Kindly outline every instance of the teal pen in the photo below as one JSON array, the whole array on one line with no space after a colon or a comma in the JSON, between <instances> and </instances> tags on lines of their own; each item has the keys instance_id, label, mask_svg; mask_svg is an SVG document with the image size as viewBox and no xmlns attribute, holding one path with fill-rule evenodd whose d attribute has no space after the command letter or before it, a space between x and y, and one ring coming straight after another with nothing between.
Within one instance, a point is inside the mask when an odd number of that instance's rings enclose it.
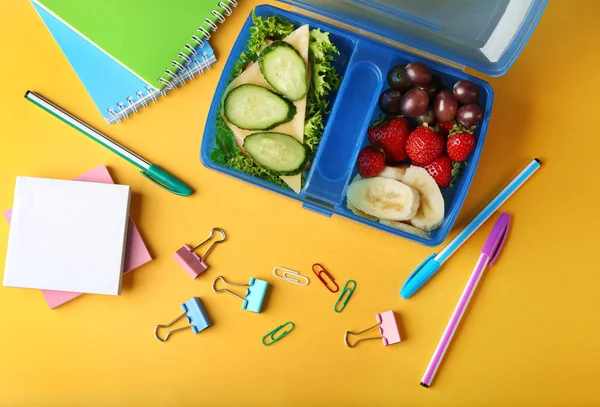
<instances>
[{"instance_id":1,"label":"teal pen","mask_svg":"<svg viewBox=\"0 0 600 407\"><path fill-rule=\"evenodd\" d=\"M541 161L536 158L531 161L490 203L466 226L437 254L430 255L407 279L401 289L400 296L405 299L409 298L418 290L440 269L441 265L453 255L479 228L485 221L533 175L541 166Z\"/></svg>"},{"instance_id":2,"label":"teal pen","mask_svg":"<svg viewBox=\"0 0 600 407\"><path fill-rule=\"evenodd\" d=\"M25 95L26 99L38 106L102 145L117 154L142 170L141 174L154 183L174 194L182 196L188 196L192 194L193 190L188 186L177 178L161 168L147 161L131 151L112 140L73 116L56 105L34 92L27 91Z\"/></svg>"}]
</instances>

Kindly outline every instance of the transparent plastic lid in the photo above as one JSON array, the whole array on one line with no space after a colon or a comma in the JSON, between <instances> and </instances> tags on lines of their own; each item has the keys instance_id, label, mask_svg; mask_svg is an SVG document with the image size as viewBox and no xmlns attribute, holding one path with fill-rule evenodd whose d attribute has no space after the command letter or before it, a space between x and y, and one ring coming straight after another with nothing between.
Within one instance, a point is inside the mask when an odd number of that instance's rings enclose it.
<instances>
[{"instance_id":1,"label":"transparent plastic lid","mask_svg":"<svg viewBox=\"0 0 600 407\"><path fill-rule=\"evenodd\" d=\"M507 72L527 42L546 6L547 0L347 0L307 0L303 1L283 0L282 1L348 25L409 46L425 52L477 70L491 76L500 76Z\"/></svg>"}]
</instances>

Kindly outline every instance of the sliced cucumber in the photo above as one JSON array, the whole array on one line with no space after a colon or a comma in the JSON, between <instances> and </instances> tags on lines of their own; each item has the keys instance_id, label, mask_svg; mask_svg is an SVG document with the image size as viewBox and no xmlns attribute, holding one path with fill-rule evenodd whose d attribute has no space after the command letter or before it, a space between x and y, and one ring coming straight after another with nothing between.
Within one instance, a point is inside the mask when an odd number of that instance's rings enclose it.
<instances>
[{"instance_id":1,"label":"sliced cucumber","mask_svg":"<svg viewBox=\"0 0 600 407\"><path fill-rule=\"evenodd\" d=\"M264 77L273 88L294 102L303 98L306 94L308 89L307 78L307 68L304 60L300 54L293 46L288 43L283 41L275 42L264 49L261 53L259 59L260 68Z\"/></svg>"},{"instance_id":2,"label":"sliced cucumber","mask_svg":"<svg viewBox=\"0 0 600 407\"><path fill-rule=\"evenodd\" d=\"M286 123L292 120L296 113L296 107L292 102L265 88L260 86L249 84L245 84L232 89L227 95L224 102L224 114L228 121L241 129L248 130L269 130L281 124Z\"/></svg>"},{"instance_id":3,"label":"sliced cucumber","mask_svg":"<svg viewBox=\"0 0 600 407\"><path fill-rule=\"evenodd\" d=\"M287 134L272 132L263 132L253 134L245 138L243 146L245 150L256 163L280 175L295 175L301 173L305 166L307 161L307 156L306 149L303 144L293 137Z\"/></svg>"}]
</instances>

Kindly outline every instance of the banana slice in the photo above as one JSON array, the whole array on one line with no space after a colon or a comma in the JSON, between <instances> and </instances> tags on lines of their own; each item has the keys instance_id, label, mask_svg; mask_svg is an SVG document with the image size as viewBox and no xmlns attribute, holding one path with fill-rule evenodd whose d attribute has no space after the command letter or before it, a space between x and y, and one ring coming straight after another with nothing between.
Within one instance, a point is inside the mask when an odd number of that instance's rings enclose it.
<instances>
[{"instance_id":1,"label":"banana slice","mask_svg":"<svg viewBox=\"0 0 600 407\"><path fill-rule=\"evenodd\" d=\"M364 212L354 206L348 201L347 202L347 208L351 210L355 215L360 216L373 221L378 221L379 219ZM359 175L361 174L356 174L352 181L353 182L364 179Z\"/></svg>"},{"instance_id":2,"label":"banana slice","mask_svg":"<svg viewBox=\"0 0 600 407\"><path fill-rule=\"evenodd\" d=\"M410 166L406 171L402 181L406 184L409 185L418 191L421 199L421 203L416 215L409 221L412 225L422 230L429 231L437 228L442 224L445 214L445 210L444 199L438 185L428 172L423 168L414 166Z\"/></svg>"},{"instance_id":3,"label":"banana slice","mask_svg":"<svg viewBox=\"0 0 600 407\"><path fill-rule=\"evenodd\" d=\"M369 220L376 221L378 220L378 218L370 215L358 209L348 202L347 201L347 206L355 215L363 217Z\"/></svg>"},{"instance_id":4,"label":"banana slice","mask_svg":"<svg viewBox=\"0 0 600 407\"><path fill-rule=\"evenodd\" d=\"M408 220L414 217L417 212L420 200L419 193L411 187L399 181L381 177L375 177L373 178L357 180L352 182L348 188L347 195L347 200L349 204L367 214L381 219L394 220Z\"/></svg>"},{"instance_id":5,"label":"banana slice","mask_svg":"<svg viewBox=\"0 0 600 407\"><path fill-rule=\"evenodd\" d=\"M409 166L407 165L400 165L402 166L397 166L393 167L389 166L384 167L384 169L382 172L378 174L378 177L381 177L393 179L398 181L402 181L406 171L407 170Z\"/></svg>"},{"instance_id":6,"label":"banana slice","mask_svg":"<svg viewBox=\"0 0 600 407\"><path fill-rule=\"evenodd\" d=\"M379 222L384 225L392 227L406 232L426 239L430 239L430 236L426 232L407 223L396 221L380 220Z\"/></svg>"}]
</instances>

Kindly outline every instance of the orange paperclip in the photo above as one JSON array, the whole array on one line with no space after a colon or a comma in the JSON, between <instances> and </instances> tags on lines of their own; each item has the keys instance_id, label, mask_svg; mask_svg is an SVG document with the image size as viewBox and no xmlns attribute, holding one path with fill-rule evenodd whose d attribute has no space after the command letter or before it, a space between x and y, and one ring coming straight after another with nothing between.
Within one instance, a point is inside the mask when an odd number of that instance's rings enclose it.
<instances>
[{"instance_id":1,"label":"orange paperclip","mask_svg":"<svg viewBox=\"0 0 600 407\"><path fill-rule=\"evenodd\" d=\"M317 263L312 266L313 273L314 272L321 282L325 285L328 290L334 293L338 291L339 287L335 281L334 277L321 265L321 264ZM335 286L335 289L332 289L331 285L320 275L323 274L327 276L332 284Z\"/></svg>"}]
</instances>

